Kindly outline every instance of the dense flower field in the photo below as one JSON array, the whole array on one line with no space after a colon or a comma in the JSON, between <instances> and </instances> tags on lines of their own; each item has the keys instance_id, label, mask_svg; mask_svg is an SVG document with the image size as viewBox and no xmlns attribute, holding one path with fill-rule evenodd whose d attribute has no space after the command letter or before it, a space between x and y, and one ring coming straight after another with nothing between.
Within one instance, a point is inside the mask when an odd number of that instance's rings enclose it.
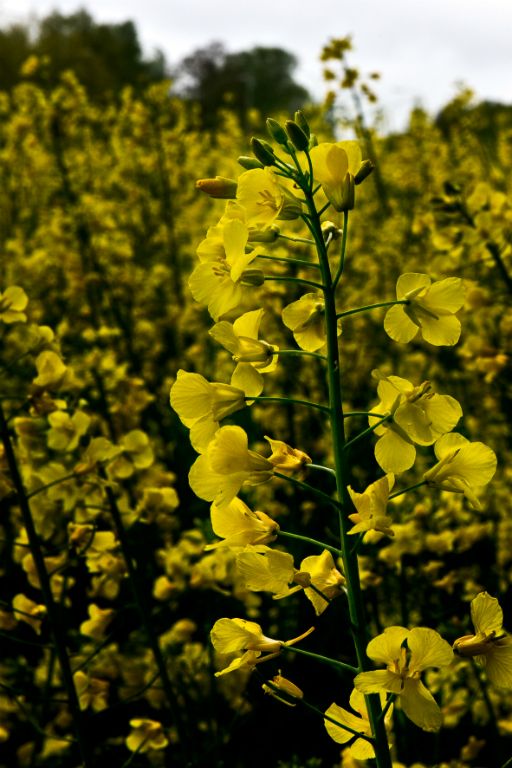
<instances>
[{"instance_id":1,"label":"dense flower field","mask_svg":"<svg viewBox=\"0 0 512 768\"><path fill-rule=\"evenodd\" d=\"M365 128L358 141L340 142L318 108L269 120L249 114L257 139L251 143L229 112L215 135L199 129L195 111L157 84L138 99L128 90L105 110L93 106L72 74L64 74L59 87L47 92L27 82L0 97L0 492L0 647L0 765L53 768L84 766L365 766L505 767L512 755L512 544L510 448L512 289L512 118L504 108L484 131L481 114L463 93L448 106L437 123L417 109L404 134L382 137Z\"/></svg>"}]
</instances>

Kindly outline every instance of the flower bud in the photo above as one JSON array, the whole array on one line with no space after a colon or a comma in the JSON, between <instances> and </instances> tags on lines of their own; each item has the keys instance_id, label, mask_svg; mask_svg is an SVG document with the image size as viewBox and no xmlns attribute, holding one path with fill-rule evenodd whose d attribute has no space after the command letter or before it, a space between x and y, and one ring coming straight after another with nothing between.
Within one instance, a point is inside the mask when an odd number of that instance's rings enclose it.
<instances>
[{"instance_id":1,"label":"flower bud","mask_svg":"<svg viewBox=\"0 0 512 768\"><path fill-rule=\"evenodd\" d=\"M264 692L272 696L283 703L289 706L295 706L294 702L289 700L289 698L299 700L303 698L303 691L297 686L289 680L279 674L270 681L271 685L265 684L262 687ZM286 698L280 695L281 692Z\"/></svg>"},{"instance_id":2,"label":"flower bud","mask_svg":"<svg viewBox=\"0 0 512 768\"><path fill-rule=\"evenodd\" d=\"M268 118L266 121L266 125L269 135L279 144L286 146L288 142L288 137L285 131L282 127L277 121L272 118Z\"/></svg>"},{"instance_id":3,"label":"flower bud","mask_svg":"<svg viewBox=\"0 0 512 768\"><path fill-rule=\"evenodd\" d=\"M310 151L313 147L318 146L318 139L316 135L312 133L309 138L308 148Z\"/></svg>"},{"instance_id":4,"label":"flower bud","mask_svg":"<svg viewBox=\"0 0 512 768\"><path fill-rule=\"evenodd\" d=\"M305 132L294 121L288 120L285 124L285 128L289 139L297 150L302 151L307 151L309 144L309 139Z\"/></svg>"},{"instance_id":5,"label":"flower bud","mask_svg":"<svg viewBox=\"0 0 512 768\"><path fill-rule=\"evenodd\" d=\"M253 137L250 142L251 143L251 147L255 156L263 166L270 166L275 165L275 155L271 145L264 141Z\"/></svg>"},{"instance_id":6,"label":"flower bud","mask_svg":"<svg viewBox=\"0 0 512 768\"><path fill-rule=\"evenodd\" d=\"M263 164L256 159L250 156L240 156L238 159L238 163L246 170L250 170L259 169L263 168Z\"/></svg>"},{"instance_id":7,"label":"flower bud","mask_svg":"<svg viewBox=\"0 0 512 768\"><path fill-rule=\"evenodd\" d=\"M309 139L310 136L310 130L309 125L302 111L297 109L294 116L294 121L302 130Z\"/></svg>"},{"instance_id":8,"label":"flower bud","mask_svg":"<svg viewBox=\"0 0 512 768\"><path fill-rule=\"evenodd\" d=\"M207 194L212 198L227 199L235 199L237 191L237 181L219 176L214 178L200 179L196 181L196 188Z\"/></svg>"},{"instance_id":9,"label":"flower bud","mask_svg":"<svg viewBox=\"0 0 512 768\"><path fill-rule=\"evenodd\" d=\"M327 239L334 240L338 240L342 236L343 230L338 227L332 222L327 220L321 223L321 228L322 232L325 242Z\"/></svg>"},{"instance_id":10,"label":"flower bud","mask_svg":"<svg viewBox=\"0 0 512 768\"><path fill-rule=\"evenodd\" d=\"M354 181L357 186L361 183L371 174L375 167L372 161L367 159L362 162L359 168L354 177Z\"/></svg>"}]
</instances>

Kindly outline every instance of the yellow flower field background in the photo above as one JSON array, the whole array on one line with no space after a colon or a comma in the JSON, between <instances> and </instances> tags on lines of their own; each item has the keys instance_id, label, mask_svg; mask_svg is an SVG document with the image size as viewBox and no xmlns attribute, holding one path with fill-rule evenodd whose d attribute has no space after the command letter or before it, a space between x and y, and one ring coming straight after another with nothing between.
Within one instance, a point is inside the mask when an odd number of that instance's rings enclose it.
<instances>
[{"instance_id":1,"label":"yellow flower field background","mask_svg":"<svg viewBox=\"0 0 512 768\"><path fill-rule=\"evenodd\" d=\"M350 442L352 524L367 623L369 667L355 677L345 579L338 557L338 521L329 502L335 488L331 474L307 466L334 466L327 413L292 401L326 402L324 306L314 284L308 228L297 215L296 188L287 180L289 195L272 214L273 182L266 182L266 207L250 208L262 192L236 158L251 155L251 135L271 144L264 118L283 124L294 115L246 113L244 125L227 109L215 130L202 129L198 113L161 83L98 107L69 71L51 90L27 81L0 95L0 390L2 445L0 449L0 765L61 768L78 766L373 766L364 693L381 693L394 766L505 766L512 755L512 671L506 631L512 631L511 401L512 261L512 114L509 108L474 104L469 93L459 93L436 120L415 109L404 132L385 136L359 118L340 127L332 118L336 91L324 107L304 105L303 114L319 145L310 152L323 201L326 242L339 240L351 188L332 180L332 167L353 178L352 143L341 159L326 156L343 139L353 139L376 168L356 189L339 298L338 335L347 437ZM234 181L219 185L233 203L204 194L195 181L218 177ZM229 464L238 474L221 491L211 483ZM244 205L254 229L229 212ZM396 419L379 424L363 414L384 412ZM328 544L324 552L309 545L308 538ZM420 685L429 702L417 709ZM279 354L279 350L304 350L311 355ZM223 269L212 258L222 249ZM439 322L441 301L450 306Z\"/></svg>"}]
</instances>

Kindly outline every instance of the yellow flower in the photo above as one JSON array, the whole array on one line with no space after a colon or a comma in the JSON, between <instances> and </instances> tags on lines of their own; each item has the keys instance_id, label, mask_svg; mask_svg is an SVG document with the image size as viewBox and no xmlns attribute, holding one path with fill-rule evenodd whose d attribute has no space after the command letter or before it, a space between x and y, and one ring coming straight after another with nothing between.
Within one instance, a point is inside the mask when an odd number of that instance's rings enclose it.
<instances>
[{"instance_id":1,"label":"yellow flower","mask_svg":"<svg viewBox=\"0 0 512 768\"><path fill-rule=\"evenodd\" d=\"M236 561L237 571L243 582L246 589L253 591L265 591L272 592L275 600L287 596L294 591L300 590L300 585L291 590L287 586L292 582L295 572L293 557L289 553L271 549L263 545L258 546L247 546L245 550L237 554Z\"/></svg>"},{"instance_id":2,"label":"yellow flower","mask_svg":"<svg viewBox=\"0 0 512 768\"><path fill-rule=\"evenodd\" d=\"M465 290L463 282L460 278L447 278L433 283L427 275L416 273L405 273L399 277L396 290L398 300L408 300L407 304L393 306L387 311L384 322L384 327L389 336L397 342L406 343L412 340L420 330L425 341L437 346L444 345L448 346L456 344L460 336L461 325L455 313L461 309L465 300Z\"/></svg>"},{"instance_id":3,"label":"yellow flower","mask_svg":"<svg viewBox=\"0 0 512 768\"><path fill-rule=\"evenodd\" d=\"M249 544L266 544L276 539L276 535L279 529L279 525L262 511L252 511L240 498L236 497L226 505L219 508L215 503L211 505L211 521L214 534L225 540L205 547L206 550L223 546L230 547L237 547Z\"/></svg>"},{"instance_id":4,"label":"yellow flower","mask_svg":"<svg viewBox=\"0 0 512 768\"><path fill-rule=\"evenodd\" d=\"M475 493L489 483L496 471L497 461L494 451L481 442L471 442L458 433L449 433L438 439L434 447L435 454L439 460L437 464L422 475L428 485L456 493L462 493L474 508L481 509L481 505Z\"/></svg>"},{"instance_id":5,"label":"yellow flower","mask_svg":"<svg viewBox=\"0 0 512 768\"><path fill-rule=\"evenodd\" d=\"M48 433L47 439L48 447L54 450L67 452L72 451L77 447L81 437L87 433L91 420L89 416L83 412L78 410L71 416L68 413L58 410L48 415L48 421L51 428Z\"/></svg>"},{"instance_id":6,"label":"yellow flower","mask_svg":"<svg viewBox=\"0 0 512 768\"><path fill-rule=\"evenodd\" d=\"M321 184L324 193L331 204L338 211L346 210L353 207L354 201L354 177L361 165L362 159L360 145L355 141L344 141L335 143L321 143L311 149L310 154L313 170L314 180Z\"/></svg>"},{"instance_id":7,"label":"yellow flower","mask_svg":"<svg viewBox=\"0 0 512 768\"><path fill-rule=\"evenodd\" d=\"M503 613L497 599L491 596L486 592L482 592L471 601L471 615L476 635L467 635L456 640L453 645L455 653L464 657L474 657L476 662L485 667L486 673L490 682L497 687L512 688L512 637L503 630Z\"/></svg>"},{"instance_id":8,"label":"yellow flower","mask_svg":"<svg viewBox=\"0 0 512 768\"><path fill-rule=\"evenodd\" d=\"M88 608L89 619L83 622L80 626L80 633L85 636L90 637L99 642L104 639L106 630L113 618L114 614L114 610L110 609L102 609L92 602Z\"/></svg>"},{"instance_id":9,"label":"yellow flower","mask_svg":"<svg viewBox=\"0 0 512 768\"><path fill-rule=\"evenodd\" d=\"M270 168L248 170L239 176L236 198L239 204L246 210L248 222L254 227L269 226L274 222L281 212L285 202L285 196L276 176Z\"/></svg>"},{"instance_id":10,"label":"yellow flower","mask_svg":"<svg viewBox=\"0 0 512 768\"><path fill-rule=\"evenodd\" d=\"M131 752L144 753L152 749L155 750L163 749L170 743L164 734L162 724L157 721L146 719L137 718L130 720L130 725L133 730L127 738L125 744Z\"/></svg>"},{"instance_id":11,"label":"yellow flower","mask_svg":"<svg viewBox=\"0 0 512 768\"><path fill-rule=\"evenodd\" d=\"M462 415L462 410L458 402L450 396L435 394L429 381L415 387L411 382L396 376L383 377L376 371L374 375L380 378L377 391L381 401L373 408L378 413L392 415L391 419L378 426L374 431L379 438L375 447L376 460L386 473L399 473L408 469L413 465L416 455L415 443L419 445L431 445L442 435L454 428ZM369 422L372 426L380 420L376 417L369 417Z\"/></svg>"},{"instance_id":12,"label":"yellow flower","mask_svg":"<svg viewBox=\"0 0 512 768\"><path fill-rule=\"evenodd\" d=\"M190 429L190 439L193 447L200 453L205 450L219 427L219 422L223 419L246 406L245 393L242 389L226 384L214 382L210 383L202 375L195 373L190 373L180 369L177 374L177 378L170 391L170 405L176 412L185 426Z\"/></svg>"},{"instance_id":13,"label":"yellow flower","mask_svg":"<svg viewBox=\"0 0 512 768\"><path fill-rule=\"evenodd\" d=\"M265 436L271 447L272 453L267 459L279 473L290 475L304 467L307 464L312 462L311 458L304 452L298 449L292 447L282 441Z\"/></svg>"},{"instance_id":14,"label":"yellow flower","mask_svg":"<svg viewBox=\"0 0 512 768\"><path fill-rule=\"evenodd\" d=\"M136 469L148 469L153 463L154 459L154 455L148 435L141 430L132 430L122 437L120 444L122 450L120 454L114 458L108 465L108 474L118 478L124 479L131 476Z\"/></svg>"},{"instance_id":15,"label":"yellow flower","mask_svg":"<svg viewBox=\"0 0 512 768\"><path fill-rule=\"evenodd\" d=\"M63 382L67 372L67 367L57 353L51 350L44 350L36 357L35 364L39 375L33 381L34 385L41 388L58 388Z\"/></svg>"},{"instance_id":16,"label":"yellow flower","mask_svg":"<svg viewBox=\"0 0 512 768\"><path fill-rule=\"evenodd\" d=\"M28 319L23 310L27 307L28 302L28 298L24 290L18 286L9 286L2 294L0 291L0 320L7 324L18 322L24 322Z\"/></svg>"},{"instance_id":17,"label":"yellow flower","mask_svg":"<svg viewBox=\"0 0 512 768\"><path fill-rule=\"evenodd\" d=\"M422 729L428 731L436 731L441 727L442 719L441 710L430 693L420 680L421 672L430 667L443 667L449 665L453 658L453 652L449 645L436 631L426 628L415 628L411 630L397 626L388 628L368 644L367 653L372 660L387 665L385 670L363 672L357 675L354 681L355 688L364 694L387 692L396 694L399 698L400 704L406 716Z\"/></svg>"},{"instance_id":18,"label":"yellow flower","mask_svg":"<svg viewBox=\"0 0 512 768\"><path fill-rule=\"evenodd\" d=\"M244 390L247 395L258 396L263 388L263 378L260 374L275 371L278 360L276 353L279 348L264 341L258 340L259 328L264 312L262 308L243 314L232 323L225 321L221 321L212 327L209 332L213 338L232 354L233 358L237 365L231 378L231 385Z\"/></svg>"},{"instance_id":19,"label":"yellow flower","mask_svg":"<svg viewBox=\"0 0 512 768\"><path fill-rule=\"evenodd\" d=\"M243 297L243 287L262 285L265 279L261 270L247 270L248 265L260 254L258 248L247 252L248 226L238 218L229 219L220 227L209 230L207 238L197 249L201 262L193 271L189 279L189 286L195 300L207 306L210 313L215 321L241 304Z\"/></svg>"},{"instance_id":20,"label":"yellow flower","mask_svg":"<svg viewBox=\"0 0 512 768\"><path fill-rule=\"evenodd\" d=\"M80 670L74 673L73 678L77 694L79 701L80 709L85 710L90 707L94 712L102 711L108 707L108 694L110 685L108 681L97 678L90 677Z\"/></svg>"},{"instance_id":21,"label":"yellow flower","mask_svg":"<svg viewBox=\"0 0 512 768\"><path fill-rule=\"evenodd\" d=\"M353 689L349 701L350 706L358 715L348 711L334 703L326 710L325 714L342 725L345 725L363 735L372 737L372 731L364 696L359 690ZM375 751L372 745L368 740L357 737L349 747L351 757L357 760L368 760L375 757ZM324 724L328 734L336 743L344 744L354 738L354 734L325 718ZM393 706L391 706L386 714L385 721L387 726L391 720ZM385 695L381 693L381 705L385 704Z\"/></svg>"},{"instance_id":22,"label":"yellow flower","mask_svg":"<svg viewBox=\"0 0 512 768\"><path fill-rule=\"evenodd\" d=\"M299 700L303 698L303 691L291 681L283 677L280 673L271 680L272 686L268 684L263 684L262 687L265 693L270 695L288 706L297 706L294 702L280 695L279 692L281 692L287 696Z\"/></svg>"},{"instance_id":23,"label":"yellow flower","mask_svg":"<svg viewBox=\"0 0 512 768\"><path fill-rule=\"evenodd\" d=\"M300 348L307 351L314 352L323 347L326 341L324 316L325 312L325 304L323 296L318 293L309 293L304 295L298 300L286 306L282 311L282 321L292 331L296 342Z\"/></svg>"},{"instance_id":24,"label":"yellow flower","mask_svg":"<svg viewBox=\"0 0 512 768\"><path fill-rule=\"evenodd\" d=\"M242 662L244 667L251 667L278 655L283 647L290 646L303 639L313 631L313 627L301 635L289 641L275 640L264 635L260 625L255 622L239 619L222 618L215 622L210 634L212 644L217 652L222 655L228 655L243 652L242 656L232 661L228 667L215 674L219 676L235 669L240 669ZM267 655L261 657L262 652Z\"/></svg>"},{"instance_id":25,"label":"yellow flower","mask_svg":"<svg viewBox=\"0 0 512 768\"><path fill-rule=\"evenodd\" d=\"M221 508L230 502L237 494L241 487L245 483L253 485L268 481L272 475L274 467L270 461L259 454L248 449L248 436L240 426L226 426L219 429L203 454L198 457L192 467L189 474L189 482L192 489L197 496L209 501L214 501L217 507Z\"/></svg>"},{"instance_id":26,"label":"yellow flower","mask_svg":"<svg viewBox=\"0 0 512 768\"><path fill-rule=\"evenodd\" d=\"M354 492L349 485L348 490L357 512L349 515L349 519L355 524L349 532L350 535L370 531L375 531L390 537L394 535L391 525L392 521L390 517L386 515L389 494L394 484L394 474L388 474L367 487L363 493Z\"/></svg>"}]
</instances>

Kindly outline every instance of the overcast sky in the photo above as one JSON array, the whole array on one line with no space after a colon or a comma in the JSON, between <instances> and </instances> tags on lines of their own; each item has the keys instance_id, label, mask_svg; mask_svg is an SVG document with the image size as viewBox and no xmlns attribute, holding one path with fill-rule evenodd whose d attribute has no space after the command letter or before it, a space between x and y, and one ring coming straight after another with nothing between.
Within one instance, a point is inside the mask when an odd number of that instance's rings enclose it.
<instances>
[{"instance_id":1,"label":"overcast sky","mask_svg":"<svg viewBox=\"0 0 512 768\"><path fill-rule=\"evenodd\" d=\"M318 99L325 93L318 56L322 47L331 37L351 35L355 47L350 62L364 72L379 71L383 77L376 90L386 111L388 128L399 127L412 105L419 103L433 112L454 96L460 83L470 86L479 98L512 103L512 0L309 0L202 0L11 0L0 0L0 26L26 20L30 13L41 17L56 9L67 15L84 6L98 22L118 22L130 19L136 23L140 40L148 53L161 48L171 65L195 49L215 40L222 41L229 51L239 51L258 45L283 47L298 56L300 65L294 76Z\"/></svg>"}]
</instances>

